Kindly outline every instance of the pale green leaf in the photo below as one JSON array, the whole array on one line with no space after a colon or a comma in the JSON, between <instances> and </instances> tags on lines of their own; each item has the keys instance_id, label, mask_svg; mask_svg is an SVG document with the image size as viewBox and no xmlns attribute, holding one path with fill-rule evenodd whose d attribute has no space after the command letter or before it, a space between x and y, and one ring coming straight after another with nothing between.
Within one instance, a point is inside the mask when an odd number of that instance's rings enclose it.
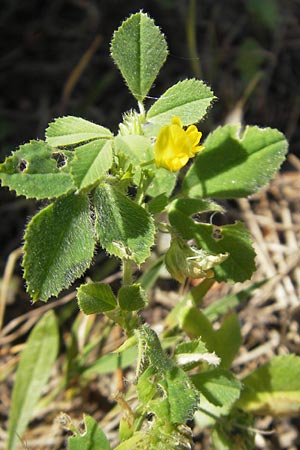
<instances>
[{"instance_id":1,"label":"pale green leaf","mask_svg":"<svg viewBox=\"0 0 300 450\"><path fill-rule=\"evenodd\" d=\"M138 135L117 135L114 141L115 143L115 150L117 154L120 153L126 156L128 160L128 165L131 164L135 167L136 166L151 160L154 158L154 154L150 138L144 136Z\"/></svg>"},{"instance_id":2,"label":"pale green leaf","mask_svg":"<svg viewBox=\"0 0 300 450\"><path fill-rule=\"evenodd\" d=\"M190 338L200 338L205 344L209 352L216 353L217 357L221 358L221 362L220 367L229 368L238 351L241 344L241 335L239 321L237 315L233 313L225 317L219 330L214 330L212 325L203 312L192 306L187 305L177 311L177 317L180 327L187 333ZM212 364L215 363L213 357L211 360ZM208 358L208 363L210 359Z\"/></svg>"},{"instance_id":3,"label":"pale green leaf","mask_svg":"<svg viewBox=\"0 0 300 450\"><path fill-rule=\"evenodd\" d=\"M181 81L171 87L155 102L149 110L146 117L149 122L161 126L169 123L174 116L179 116L184 126L199 122L203 118L212 102L215 98L211 89L202 82L202 81L194 79L186 79L188 80Z\"/></svg>"},{"instance_id":4,"label":"pale green leaf","mask_svg":"<svg viewBox=\"0 0 300 450\"><path fill-rule=\"evenodd\" d=\"M143 13L139 12L130 16L119 28L114 34L111 46L111 54L114 60L121 72L131 92L138 101L142 101L146 96L167 56L167 45L163 35L150 17Z\"/></svg>"},{"instance_id":5,"label":"pale green leaf","mask_svg":"<svg viewBox=\"0 0 300 450\"><path fill-rule=\"evenodd\" d=\"M212 351L214 350L215 342L215 332L213 329L212 325L202 311L193 306L186 305L178 311L178 322L180 326L191 339L200 338L206 345L209 350Z\"/></svg>"},{"instance_id":6,"label":"pale green leaf","mask_svg":"<svg viewBox=\"0 0 300 450\"><path fill-rule=\"evenodd\" d=\"M53 147L74 145L96 139L111 139L113 136L110 130L102 126L98 125L79 117L69 116L58 118L49 124L46 130L46 141Z\"/></svg>"},{"instance_id":7,"label":"pale green leaf","mask_svg":"<svg viewBox=\"0 0 300 450\"><path fill-rule=\"evenodd\" d=\"M122 310L131 311L136 311L143 308L145 306L147 299L145 293L139 284L135 284L128 286L123 286L119 289L118 294L118 301L119 305Z\"/></svg>"},{"instance_id":8,"label":"pale green leaf","mask_svg":"<svg viewBox=\"0 0 300 450\"><path fill-rule=\"evenodd\" d=\"M71 176L68 172L68 156L62 155L65 164L60 167L56 159L57 153L47 144L43 141L29 141L31 142L20 146L20 148L5 159L4 163L0 164L0 179L2 182L2 186L8 186L10 190L15 190L18 195L23 195L29 198L41 199L58 197L64 195L74 188Z\"/></svg>"},{"instance_id":9,"label":"pale green leaf","mask_svg":"<svg viewBox=\"0 0 300 450\"><path fill-rule=\"evenodd\" d=\"M7 450L13 450L19 441L28 423L32 417L33 411L47 383L57 355L59 342L59 334L56 319L53 311L48 311L36 325L32 331L27 341L26 346L22 353L18 367L13 389L11 407L9 415L9 422Z\"/></svg>"},{"instance_id":10,"label":"pale green leaf","mask_svg":"<svg viewBox=\"0 0 300 450\"><path fill-rule=\"evenodd\" d=\"M154 165L148 167L152 168L155 174L155 175L147 189L147 194L151 197L155 197L161 194L165 194L166 196L170 196L175 188L177 177L177 173L171 172L167 170L163 169L157 170Z\"/></svg>"},{"instance_id":11,"label":"pale green leaf","mask_svg":"<svg viewBox=\"0 0 300 450\"><path fill-rule=\"evenodd\" d=\"M61 290L68 287L76 278L80 277L89 266L93 256L95 243L88 199L86 196L72 194L64 198L58 200L47 207L34 216L27 228L25 235L25 253L23 262L24 276L27 282L27 289L34 301L39 299L45 301L52 296L57 296Z\"/></svg>"},{"instance_id":12,"label":"pale green leaf","mask_svg":"<svg viewBox=\"0 0 300 450\"><path fill-rule=\"evenodd\" d=\"M113 162L112 153L112 146L111 141L102 139L100 140L96 140L80 146L75 149L75 156L71 166L71 173L75 184L79 191L92 186L103 177L107 174L107 172L111 167Z\"/></svg>"},{"instance_id":13,"label":"pale green leaf","mask_svg":"<svg viewBox=\"0 0 300 450\"><path fill-rule=\"evenodd\" d=\"M79 434L68 439L68 450L110 450L110 446L108 441L103 431L99 427L95 419L88 415L84 415L85 432L83 434Z\"/></svg>"},{"instance_id":14,"label":"pale green leaf","mask_svg":"<svg viewBox=\"0 0 300 450\"><path fill-rule=\"evenodd\" d=\"M204 143L205 149L199 153L184 179L183 188L191 196L200 197L231 198L244 197L256 192L273 178L284 160L287 149L287 142L283 134L275 129L268 128L262 129L255 126L247 126L240 136L240 124L221 126L209 135Z\"/></svg>"},{"instance_id":15,"label":"pale green leaf","mask_svg":"<svg viewBox=\"0 0 300 450\"><path fill-rule=\"evenodd\" d=\"M240 325L239 319L237 313L230 313L225 316L222 321L221 326L215 333L215 341L214 350L221 359L220 367L225 368L230 368L231 365L240 348L242 340Z\"/></svg>"},{"instance_id":16,"label":"pale green leaf","mask_svg":"<svg viewBox=\"0 0 300 450\"><path fill-rule=\"evenodd\" d=\"M300 410L300 357L293 355L284 355L275 357L242 380L244 386L238 406L244 410L258 415L291 416L299 416Z\"/></svg>"},{"instance_id":17,"label":"pale green leaf","mask_svg":"<svg viewBox=\"0 0 300 450\"><path fill-rule=\"evenodd\" d=\"M108 184L102 184L96 189L94 199L96 218L96 230L101 246L110 253L120 258L125 258L133 260L138 264L143 263L150 255L150 249L154 242L154 227L152 218L145 210L117 189L118 188Z\"/></svg>"},{"instance_id":18,"label":"pale green leaf","mask_svg":"<svg viewBox=\"0 0 300 450\"><path fill-rule=\"evenodd\" d=\"M111 288L108 284L100 283L89 283L87 284L83 284L78 288L77 292L77 296L80 310L87 314L95 314L113 310L117 305L116 299L113 293Z\"/></svg>"}]
</instances>

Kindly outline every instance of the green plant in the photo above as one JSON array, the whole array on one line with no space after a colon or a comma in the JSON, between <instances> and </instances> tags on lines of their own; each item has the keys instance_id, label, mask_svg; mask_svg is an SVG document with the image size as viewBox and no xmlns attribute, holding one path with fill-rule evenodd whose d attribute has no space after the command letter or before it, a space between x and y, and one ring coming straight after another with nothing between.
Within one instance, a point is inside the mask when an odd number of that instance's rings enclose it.
<instances>
[{"instance_id":1,"label":"green plant","mask_svg":"<svg viewBox=\"0 0 300 450\"><path fill-rule=\"evenodd\" d=\"M123 275L122 284L117 291L107 284L93 281L81 285L77 291L79 308L85 315L104 314L108 324L117 323L127 335L124 344L108 357L110 367L127 367L137 357L136 384L129 389L139 398L134 409L126 395L119 398L122 411L119 430L120 440L117 450L142 449L189 449L192 443L192 434L187 422L193 419L201 426L211 426L215 448L220 449L253 448L252 413L292 413L299 408L298 358L292 355L278 358L241 381L229 369L240 347L241 335L237 314L229 311L247 292L221 299L209 308L201 309L201 301L215 281L242 282L249 279L255 269L255 255L249 234L241 222L218 227L210 221L202 222L194 217L200 213L213 215L227 212L214 200L247 196L256 192L272 178L285 158L288 143L278 130L253 126L230 125L217 127L200 145L201 133L194 124L200 122L216 99L211 89L200 80L192 79L181 81L171 87L147 109L145 105L148 93L167 56L167 45L163 35L146 14L138 13L127 19L115 33L111 45L111 53L138 105L138 110L125 113L116 136L108 129L80 118L70 116L58 118L47 127L45 141L32 141L23 145L0 165L1 184L28 198L49 200L49 204L35 215L26 227L23 264L27 290L34 301L46 301L68 287L90 267L97 245L121 261ZM136 272L151 254L158 233L169 233L170 247L163 258L172 277L182 283L192 278L202 278L201 283L187 291L165 321L165 331L159 336L150 326L141 324L138 313L148 303L147 290L157 278L163 259L156 260L138 280ZM27 351L23 356L17 374L28 374L25 380L19 375L14 392L14 404L10 418L8 449L14 449L17 433L21 435L29 419L15 411L25 411L26 401L33 407L40 393L30 391L30 376L35 377L27 362L31 353ZM74 436L69 439L69 449L110 449L109 442L92 417L85 416L86 431L84 435L72 428ZM74 322L65 379L75 374L85 376L95 370L95 366L86 367L87 357L95 343L85 346L80 356L74 351L78 325ZM57 326L52 315L47 328L44 320L36 326L46 335L51 332L57 342ZM51 367L50 361L39 385L41 391ZM221 327L216 331L211 323L222 316ZM103 357L97 364L98 370L107 371ZM37 329L33 329L30 342L36 342ZM184 173L180 172L190 159L192 163ZM284 383L287 374L290 378L289 386ZM54 359L57 350L52 346Z\"/></svg>"}]
</instances>

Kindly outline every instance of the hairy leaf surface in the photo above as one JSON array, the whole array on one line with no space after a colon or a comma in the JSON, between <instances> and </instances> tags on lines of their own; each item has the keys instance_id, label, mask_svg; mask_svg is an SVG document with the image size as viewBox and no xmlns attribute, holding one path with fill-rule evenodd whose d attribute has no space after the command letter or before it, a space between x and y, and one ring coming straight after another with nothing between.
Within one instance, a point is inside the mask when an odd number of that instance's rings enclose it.
<instances>
[{"instance_id":1,"label":"hairy leaf surface","mask_svg":"<svg viewBox=\"0 0 300 450\"><path fill-rule=\"evenodd\" d=\"M47 301L49 297L58 295L61 290L68 287L76 278L80 277L89 266L93 257L95 242L88 200L86 196L72 194L64 198L58 200L45 208L33 217L26 230L24 250L25 254L23 262L24 276L27 282L27 289L34 301L38 300Z\"/></svg>"},{"instance_id":2,"label":"hairy leaf surface","mask_svg":"<svg viewBox=\"0 0 300 450\"><path fill-rule=\"evenodd\" d=\"M119 28L115 33L111 45L111 54L114 60L121 72L131 92L137 100L142 101L146 96L167 56L168 51L166 42L163 35L150 17L146 14L140 12L130 16Z\"/></svg>"}]
</instances>

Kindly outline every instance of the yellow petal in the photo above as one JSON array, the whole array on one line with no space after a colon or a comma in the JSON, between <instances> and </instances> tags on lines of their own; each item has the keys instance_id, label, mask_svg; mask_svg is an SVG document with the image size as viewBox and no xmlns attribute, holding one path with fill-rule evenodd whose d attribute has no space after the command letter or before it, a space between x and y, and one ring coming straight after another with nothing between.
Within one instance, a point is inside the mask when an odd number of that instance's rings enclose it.
<instances>
[{"instance_id":1,"label":"yellow petal","mask_svg":"<svg viewBox=\"0 0 300 450\"><path fill-rule=\"evenodd\" d=\"M182 128L182 124L181 120L178 116L174 116L171 121L172 124L177 125L181 128Z\"/></svg>"},{"instance_id":2,"label":"yellow petal","mask_svg":"<svg viewBox=\"0 0 300 450\"><path fill-rule=\"evenodd\" d=\"M188 160L201 150L203 149L203 146L199 146L197 145L201 139L202 133L198 131L197 127L194 125L190 125L186 130L182 128L182 123L179 117L173 117L170 125L166 125L162 127L158 135L154 150L154 157L157 168L161 167L174 172L179 170L187 164Z\"/></svg>"}]
</instances>

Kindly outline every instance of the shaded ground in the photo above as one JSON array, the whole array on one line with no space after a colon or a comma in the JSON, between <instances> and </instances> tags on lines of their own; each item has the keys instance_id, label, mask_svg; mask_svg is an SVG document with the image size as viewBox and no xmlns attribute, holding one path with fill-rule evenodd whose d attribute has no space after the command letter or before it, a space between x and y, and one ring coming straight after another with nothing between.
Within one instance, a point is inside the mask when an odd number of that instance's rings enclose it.
<instances>
[{"instance_id":1,"label":"shaded ground","mask_svg":"<svg viewBox=\"0 0 300 450\"><path fill-rule=\"evenodd\" d=\"M1 6L0 25L0 118L1 160L16 147L32 138L43 138L44 129L52 118L65 114L79 115L116 130L121 113L134 105L109 55L109 43L113 32L130 13L142 9L150 14L166 35L170 50L170 55L150 95L157 96L179 79L199 75L212 87L219 99L202 128L205 134L221 122L243 120L247 123L279 128L289 137L291 156L282 173L269 189L249 200L243 200L230 206L232 215L243 218L252 232L258 255L257 280L270 276L270 280L240 311L244 344L234 366L237 372L246 373L275 354L300 353L299 326L300 271L298 254L300 227L299 193L300 181L300 162L295 155L299 155L300 145L299 117L300 113L300 4L297 0L266 1L199 1L196 15L188 20L188 1L117 1L59 0L20 2L13 0L4 0ZM62 409L80 421L83 410L100 420L113 404L111 397L117 381L105 376L96 379L81 391L41 411L27 437L29 448L62 448L63 430L54 420ZM18 264L9 291L5 318L6 332L1 338L2 377L12 372L27 333L43 311L31 306L23 287ZM0 258L0 268L3 273L9 254L20 246L24 224L40 205L18 198L4 189L0 191ZM269 436L257 435L257 449L298 449L299 445L299 420L279 421L266 418L258 422L257 428L276 431ZM152 320L158 323L164 313L172 307L178 295L170 290L154 292ZM12 378L8 377L6 383L2 383L0 412L1 420L5 421L9 409ZM104 429L113 436L118 419L113 410L108 423L102 423ZM208 449L206 436L201 435L195 449ZM213 294L217 297L229 287L220 285ZM106 266L102 269L107 276L116 269ZM75 313L76 305L67 311L70 316ZM0 449L4 436L3 429L0 433ZM196 38L197 48L193 47L193 31ZM57 383L54 375L50 389ZM83 56L87 61L79 69ZM57 305L63 308L64 298ZM205 301L210 302L215 297L208 297Z\"/></svg>"}]
</instances>

